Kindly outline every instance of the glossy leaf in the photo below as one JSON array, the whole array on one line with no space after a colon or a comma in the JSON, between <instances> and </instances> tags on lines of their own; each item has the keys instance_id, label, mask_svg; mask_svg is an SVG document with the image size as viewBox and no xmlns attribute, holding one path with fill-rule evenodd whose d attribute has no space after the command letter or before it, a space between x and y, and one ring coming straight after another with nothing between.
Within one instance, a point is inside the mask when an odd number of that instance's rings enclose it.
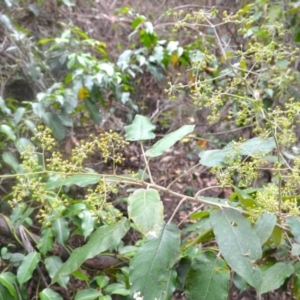
<instances>
[{"instance_id":1,"label":"glossy leaf","mask_svg":"<svg viewBox=\"0 0 300 300\"><path fill-rule=\"evenodd\" d=\"M50 288L48 288L44 289L42 292L41 291L39 295L41 300L63 300L63 298L59 295L61 294L59 294Z\"/></svg>"},{"instance_id":2,"label":"glossy leaf","mask_svg":"<svg viewBox=\"0 0 300 300\"><path fill-rule=\"evenodd\" d=\"M84 289L77 292L75 296L74 300L93 300L99 297L100 296L102 296L102 293L96 289L88 288L89 289Z\"/></svg>"},{"instance_id":3,"label":"glossy leaf","mask_svg":"<svg viewBox=\"0 0 300 300\"><path fill-rule=\"evenodd\" d=\"M36 267L40 259L40 253L35 252L31 252L25 256L17 272L17 279L20 285L21 285L29 280L32 276L32 274Z\"/></svg>"},{"instance_id":4,"label":"glossy leaf","mask_svg":"<svg viewBox=\"0 0 300 300\"><path fill-rule=\"evenodd\" d=\"M240 155L249 155L249 156L258 154L262 154L267 153L273 150L276 146L274 138L272 137L264 139L258 138L260 137L257 137L250 139L243 143L241 145L239 152Z\"/></svg>"},{"instance_id":5,"label":"glossy leaf","mask_svg":"<svg viewBox=\"0 0 300 300\"><path fill-rule=\"evenodd\" d=\"M47 227L42 229L41 238L37 246L40 252L44 255L49 251L53 249L53 232L51 228Z\"/></svg>"},{"instance_id":6,"label":"glossy leaf","mask_svg":"<svg viewBox=\"0 0 300 300\"><path fill-rule=\"evenodd\" d=\"M13 141L15 141L16 140L16 136L12 128L9 126L5 124L2 124L0 127L0 131L6 135L7 137Z\"/></svg>"},{"instance_id":7,"label":"glossy leaf","mask_svg":"<svg viewBox=\"0 0 300 300\"><path fill-rule=\"evenodd\" d=\"M82 220L81 227L84 237L85 238L87 238L91 233L94 229L94 228L96 221L94 217L92 215L88 210L82 210L78 215L78 217Z\"/></svg>"},{"instance_id":8,"label":"glossy leaf","mask_svg":"<svg viewBox=\"0 0 300 300\"><path fill-rule=\"evenodd\" d=\"M16 284L16 277L13 273L9 272L4 272L0 274L0 283L6 288L13 299L18 299L18 293L15 286ZM8 296L7 299L9 299Z\"/></svg>"},{"instance_id":9,"label":"glossy leaf","mask_svg":"<svg viewBox=\"0 0 300 300\"><path fill-rule=\"evenodd\" d=\"M276 224L277 219L276 216L270 213L264 213L258 218L253 228L257 236L259 237L262 246L268 239L269 239L272 234L273 231Z\"/></svg>"},{"instance_id":10,"label":"glossy leaf","mask_svg":"<svg viewBox=\"0 0 300 300\"><path fill-rule=\"evenodd\" d=\"M52 228L54 235L56 239L59 244L64 245L66 240L68 239L70 232L67 220L64 218L57 218L59 219L55 219L52 223Z\"/></svg>"},{"instance_id":11,"label":"glossy leaf","mask_svg":"<svg viewBox=\"0 0 300 300\"><path fill-rule=\"evenodd\" d=\"M152 132L155 128L155 127L151 122L149 118L137 114L134 119L131 125L125 126L125 136L126 140L131 141L137 141L154 139L156 135Z\"/></svg>"},{"instance_id":12,"label":"glossy leaf","mask_svg":"<svg viewBox=\"0 0 300 300\"><path fill-rule=\"evenodd\" d=\"M285 262L279 262L270 267L265 271L263 271L262 281L261 288L261 293L266 293L270 291L275 290L282 286L285 281L285 279L289 277L293 274L294 270L294 268L291 262L283 263Z\"/></svg>"},{"instance_id":13,"label":"glossy leaf","mask_svg":"<svg viewBox=\"0 0 300 300\"><path fill-rule=\"evenodd\" d=\"M133 220L137 227L142 233L146 235L150 232L156 233L160 231L163 221L163 205L159 194L157 190L151 189L139 189L129 196L128 201L128 209L129 217Z\"/></svg>"},{"instance_id":14,"label":"glossy leaf","mask_svg":"<svg viewBox=\"0 0 300 300\"><path fill-rule=\"evenodd\" d=\"M130 277L129 275L131 293L132 299L149 299L166 300L171 298L171 295L175 289L175 283L174 285L175 275L172 269L177 259L179 254L180 238L179 231L176 225L172 224L166 224L162 229L158 236L148 235L147 239L140 247L130 263Z\"/></svg>"},{"instance_id":15,"label":"glossy leaf","mask_svg":"<svg viewBox=\"0 0 300 300\"><path fill-rule=\"evenodd\" d=\"M51 279L53 278L63 263L60 257L56 256L50 256L45 259L45 266ZM61 286L65 288L69 281L69 275L65 275L58 278L57 283Z\"/></svg>"},{"instance_id":16,"label":"glossy leaf","mask_svg":"<svg viewBox=\"0 0 300 300\"><path fill-rule=\"evenodd\" d=\"M195 126L193 125L186 125L173 132L168 134L161 139L153 145L150 149L146 151L146 155L150 157L156 157L161 155L168 149L173 146L176 142L180 140L185 136L190 133L193 132Z\"/></svg>"},{"instance_id":17,"label":"glossy leaf","mask_svg":"<svg viewBox=\"0 0 300 300\"><path fill-rule=\"evenodd\" d=\"M188 273L186 284L186 288L185 293L187 297L187 300L216 300L214 299L222 300L226 300L228 297L230 277L230 271L227 266L224 260L217 256L212 252L207 252L198 256L193 260L192 265Z\"/></svg>"},{"instance_id":18,"label":"glossy leaf","mask_svg":"<svg viewBox=\"0 0 300 300\"><path fill-rule=\"evenodd\" d=\"M252 228L250 222L238 211L228 208L229 209L216 210L210 213L210 220L220 251L228 265L251 285L257 290L259 290L261 282L261 273L259 269L255 264L255 260L260 259L262 255L261 244L259 239Z\"/></svg>"},{"instance_id":19,"label":"glossy leaf","mask_svg":"<svg viewBox=\"0 0 300 300\"><path fill-rule=\"evenodd\" d=\"M62 266L53 278L52 282L56 282L59 277L63 275L67 275L73 272L78 269L85 260L92 258L102 252L106 250L113 245L119 242L129 229L129 222L127 219L123 218L120 222L112 225L106 225L102 226L95 231L90 237L89 241L83 246L74 250L71 254L69 258Z\"/></svg>"}]
</instances>

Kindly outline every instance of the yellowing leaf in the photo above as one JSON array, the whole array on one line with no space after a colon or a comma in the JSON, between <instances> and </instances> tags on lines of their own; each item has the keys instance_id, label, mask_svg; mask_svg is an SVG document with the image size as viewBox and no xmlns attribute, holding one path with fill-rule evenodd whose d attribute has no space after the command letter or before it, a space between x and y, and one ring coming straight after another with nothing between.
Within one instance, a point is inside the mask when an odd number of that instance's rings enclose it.
<instances>
[{"instance_id":1,"label":"yellowing leaf","mask_svg":"<svg viewBox=\"0 0 300 300\"><path fill-rule=\"evenodd\" d=\"M179 57L177 51L173 51L172 55L171 56L171 62L173 66L176 66L177 65L179 61Z\"/></svg>"},{"instance_id":2,"label":"yellowing leaf","mask_svg":"<svg viewBox=\"0 0 300 300\"><path fill-rule=\"evenodd\" d=\"M79 89L78 94L78 100L83 101L85 99L91 98L90 97L90 93L88 89L89 88L87 88L84 86L83 86Z\"/></svg>"}]
</instances>

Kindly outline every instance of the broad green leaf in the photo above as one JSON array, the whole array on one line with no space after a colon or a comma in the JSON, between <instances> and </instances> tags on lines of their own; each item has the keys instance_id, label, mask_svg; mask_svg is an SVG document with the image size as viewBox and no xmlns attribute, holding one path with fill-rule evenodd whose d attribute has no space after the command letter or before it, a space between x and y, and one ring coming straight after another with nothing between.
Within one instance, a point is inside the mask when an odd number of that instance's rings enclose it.
<instances>
[{"instance_id":1,"label":"broad green leaf","mask_svg":"<svg viewBox=\"0 0 300 300\"><path fill-rule=\"evenodd\" d=\"M125 136L126 140L131 141L149 140L155 138L155 134L152 132L155 128L155 127L151 122L149 118L142 116L137 114L134 119L131 125L125 126Z\"/></svg>"},{"instance_id":2,"label":"broad green leaf","mask_svg":"<svg viewBox=\"0 0 300 300\"><path fill-rule=\"evenodd\" d=\"M108 285L109 281L110 281L109 277L104 275L101 275L97 277L96 280L97 284L101 289Z\"/></svg>"},{"instance_id":3,"label":"broad green leaf","mask_svg":"<svg viewBox=\"0 0 300 300\"><path fill-rule=\"evenodd\" d=\"M8 290L10 294L13 298L14 299L18 299L18 293L15 286L16 284L16 277L13 273L9 272L4 272L0 274L0 283ZM6 299L10 299L8 296Z\"/></svg>"},{"instance_id":4,"label":"broad green leaf","mask_svg":"<svg viewBox=\"0 0 300 300\"><path fill-rule=\"evenodd\" d=\"M276 146L275 141L273 137L263 139L256 137L257 138L252 138L241 144L241 149L239 150L239 154L242 155L249 155L249 156L258 154L262 154L267 153L273 150Z\"/></svg>"},{"instance_id":5,"label":"broad green leaf","mask_svg":"<svg viewBox=\"0 0 300 300\"><path fill-rule=\"evenodd\" d=\"M88 175L76 174L78 175L74 175L64 180L63 185L68 186L76 185L81 187L85 187L92 184L96 184L100 181L101 177L96 174L94 175Z\"/></svg>"},{"instance_id":6,"label":"broad green leaf","mask_svg":"<svg viewBox=\"0 0 300 300\"><path fill-rule=\"evenodd\" d=\"M8 115L12 114L11 113L11 110L7 107L5 102L3 98L0 96L0 110L4 113Z\"/></svg>"},{"instance_id":7,"label":"broad green leaf","mask_svg":"<svg viewBox=\"0 0 300 300\"><path fill-rule=\"evenodd\" d=\"M294 268L292 262L286 262L288 263L281 262L279 262L270 267L265 271L263 271L262 276L261 293L266 293L270 291L275 290L282 286L285 281L285 279L289 277L293 274L294 270Z\"/></svg>"},{"instance_id":8,"label":"broad green leaf","mask_svg":"<svg viewBox=\"0 0 300 300\"><path fill-rule=\"evenodd\" d=\"M102 296L102 293L96 289L88 288L89 289L84 289L77 292L75 296L74 300L93 300L99 297L100 296Z\"/></svg>"},{"instance_id":9,"label":"broad green leaf","mask_svg":"<svg viewBox=\"0 0 300 300\"><path fill-rule=\"evenodd\" d=\"M124 283L114 283L110 284L104 288L104 291L109 294L115 294L124 296L128 296L130 293L130 292L126 287Z\"/></svg>"},{"instance_id":10,"label":"broad green leaf","mask_svg":"<svg viewBox=\"0 0 300 300\"><path fill-rule=\"evenodd\" d=\"M45 110L44 106L42 102L35 102L31 103L31 104L33 111L38 117L42 119L44 114L46 113Z\"/></svg>"},{"instance_id":11,"label":"broad green leaf","mask_svg":"<svg viewBox=\"0 0 300 300\"><path fill-rule=\"evenodd\" d=\"M292 256L299 256L300 254L300 244L296 243L292 243L292 250L291 252Z\"/></svg>"},{"instance_id":12,"label":"broad green leaf","mask_svg":"<svg viewBox=\"0 0 300 300\"><path fill-rule=\"evenodd\" d=\"M49 288L44 289L42 292L41 291L39 295L41 300L63 300L63 298L59 295L61 294L59 294L53 290Z\"/></svg>"},{"instance_id":13,"label":"broad green leaf","mask_svg":"<svg viewBox=\"0 0 300 300\"><path fill-rule=\"evenodd\" d=\"M49 181L45 184L45 188L48 189L54 189L59 188L64 185L69 187L73 185L76 185L81 187L85 187L89 185L96 184L101 180L110 183L114 184L120 182L120 178L119 178L115 176L100 176L97 174L93 175L89 174L76 174L65 179L59 176L54 177L53 180Z\"/></svg>"},{"instance_id":14,"label":"broad green leaf","mask_svg":"<svg viewBox=\"0 0 300 300\"><path fill-rule=\"evenodd\" d=\"M59 219L55 219L52 223L52 229L54 233L54 235L56 239L59 244L64 245L68 237L69 237L70 231L69 229L67 220L64 218L57 218Z\"/></svg>"},{"instance_id":15,"label":"broad green leaf","mask_svg":"<svg viewBox=\"0 0 300 300\"><path fill-rule=\"evenodd\" d=\"M130 225L129 221L127 219L123 218L120 222L112 225L104 225L99 228L91 235L89 240L86 245L76 249L71 254L69 258L62 266L53 278L52 283L56 282L59 277L63 275L67 275L73 272L78 269L85 260L92 258L102 252L106 250L113 245L119 242L129 229Z\"/></svg>"},{"instance_id":16,"label":"broad green leaf","mask_svg":"<svg viewBox=\"0 0 300 300\"><path fill-rule=\"evenodd\" d=\"M25 256L17 272L17 278L20 285L21 285L29 280L32 276L32 274L36 267L40 259L40 253L35 252L31 252Z\"/></svg>"},{"instance_id":17,"label":"broad green leaf","mask_svg":"<svg viewBox=\"0 0 300 300\"><path fill-rule=\"evenodd\" d=\"M279 247L282 241L282 229L280 228L275 226L270 238L274 243L277 247Z\"/></svg>"},{"instance_id":18,"label":"broad green leaf","mask_svg":"<svg viewBox=\"0 0 300 300\"><path fill-rule=\"evenodd\" d=\"M49 251L53 249L53 232L51 228L47 227L42 229L41 238L37 245L38 248L41 253L42 254L44 255Z\"/></svg>"},{"instance_id":19,"label":"broad green leaf","mask_svg":"<svg viewBox=\"0 0 300 300\"><path fill-rule=\"evenodd\" d=\"M94 229L94 228L96 221L94 217L92 215L88 210L82 210L78 215L78 217L82 220L81 227L81 228L83 232L84 238L87 238L91 233Z\"/></svg>"},{"instance_id":20,"label":"broad green leaf","mask_svg":"<svg viewBox=\"0 0 300 300\"><path fill-rule=\"evenodd\" d=\"M24 152L29 147L33 147L33 145L31 141L26 138L22 138L18 139L15 143L15 145L17 149L20 153Z\"/></svg>"},{"instance_id":21,"label":"broad green leaf","mask_svg":"<svg viewBox=\"0 0 300 300\"><path fill-rule=\"evenodd\" d=\"M228 159L238 155L240 156L243 155L251 156L252 155L263 154L267 153L271 151L275 148L275 142L272 137L263 140L259 138L254 138L250 139L243 143L237 145L230 143L221 150L211 150L203 151L199 153L200 160L200 164L211 167L221 166L225 166Z\"/></svg>"},{"instance_id":22,"label":"broad green leaf","mask_svg":"<svg viewBox=\"0 0 300 300\"><path fill-rule=\"evenodd\" d=\"M54 113L50 112L46 112L42 117L45 122L51 130L53 134L53 136L59 140L60 140L64 139L65 135L65 129L60 118Z\"/></svg>"},{"instance_id":23,"label":"broad green leaf","mask_svg":"<svg viewBox=\"0 0 300 300\"><path fill-rule=\"evenodd\" d=\"M23 107L19 107L15 112L14 116L14 120L15 124L18 124L22 119L26 111L27 110Z\"/></svg>"},{"instance_id":24,"label":"broad green leaf","mask_svg":"<svg viewBox=\"0 0 300 300\"><path fill-rule=\"evenodd\" d=\"M244 190L237 188L239 187L234 186L234 191L236 192L230 195L230 199L236 198L235 197L236 195L242 207L247 210L247 208L251 208L256 207L258 206L257 202L253 199L251 195L250 195Z\"/></svg>"},{"instance_id":25,"label":"broad green leaf","mask_svg":"<svg viewBox=\"0 0 300 300\"><path fill-rule=\"evenodd\" d=\"M234 153L230 147L230 149L225 147L224 149L220 150L211 150L203 151L199 153L200 162L202 165L210 167L223 166L225 165L226 160L228 160L228 157L233 157L231 156L235 154Z\"/></svg>"},{"instance_id":26,"label":"broad green leaf","mask_svg":"<svg viewBox=\"0 0 300 300\"><path fill-rule=\"evenodd\" d=\"M139 230L145 235L151 232L155 233L159 232L163 223L163 205L159 194L157 190L151 189L139 189L129 196L128 201L128 210L129 216L134 222Z\"/></svg>"},{"instance_id":27,"label":"broad green leaf","mask_svg":"<svg viewBox=\"0 0 300 300\"><path fill-rule=\"evenodd\" d=\"M60 257L56 256L50 256L45 259L45 266L51 279L53 278L63 263ZM57 283L61 286L65 288L69 281L69 275L65 275L58 278Z\"/></svg>"},{"instance_id":28,"label":"broad green leaf","mask_svg":"<svg viewBox=\"0 0 300 300\"><path fill-rule=\"evenodd\" d=\"M161 155L168 149L173 146L176 142L180 140L185 136L190 133L193 132L195 126L193 125L186 125L173 132L168 134L161 139L153 145L150 149L146 151L146 155L152 157L156 157Z\"/></svg>"},{"instance_id":29,"label":"broad green leaf","mask_svg":"<svg viewBox=\"0 0 300 300\"><path fill-rule=\"evenodd\" d=\"M147 239L140 247L130 263L130 277L129 275L131 293L132 299L149 299L166 300L171 298L171 296L175 289L173 268L179 254L180 240L179 230L175 224L166 224L162 229L158 236L148 235Z\"/></svg>"},{"instance_id":30,"label":"broad green leaf","mask_svg":"<svg viewBox=\"0 0 300 300\"><path fill-rule=\"evenodd\" d=\"M292 216L286 218L286 223L290 226L291 230L291 232L295 238L298 243L300 243L300 217Z\"/></svg>"},{"instance_id":31,"label":"broad green leaf","mask_svg":"<svg viewBox=\"0 0 300 300\"><path fill-rule=\"evenodd\" d=\"M224 260L217 256L212 252L205 252L197 257L193 260L192 265L189 271L187 276L185 293L187 297L187 300L226 300L228 297L230 277L230 271L227 266Z\"/></svg>"},{"instance_id":32,"label":"broad green leaf","mask_svg":"<svg viewBox=\"0 0 300 300\"><path fill-rule=\"evenodd\" d=\"M17 173L20 168L20 164L17 159L15 155L13 153L9 152L5 152L2 154L2 158L4 162L8 165Z\"/></svg>"},{"instance_id":33,"label":"broad green leaf","mask_svg":"<svg viewBox=\"0 0 300 300\"><path fill-rule=\"evenodd\" d=\"M258 218L253 228L257 236L259 237L262 246L268 239L269 239L272 234L273 231L276 224L277 219L276 216L270 213L264 213Z\"/></svg>"},{"instance_id":34,"label":"broad green leaf","mask_svg":"<svg viewBox=\"0 0 300 300\"><path fill-rule=\"evenodd\" d=\"M19 299L17 298L12 298L12 296L9 292L7 288L3 285L2 285L0 281L0 300L6 300Z\"/></svg>"},{"instance_id":35,"label":"broad green leaf","mask_svg":"<svg viewBox=\"0 0 300 300\"><path fill-rule=\"evenodd\" d=\"M9 126L5 124L2 124L0 127L0 131L4 133L7 137L13 141L17 140L16 139L16 136L12 128Z\"/></svg>"},{"instance_id":36,"label":"broad green leaf","mask_svg":"<svg viewBox=\"0 0 300 300\"><path fill-rule=\"evenodd\" d=\"M87 109L92 119L96 124L100 124L102 120L102 117L99 111L99 107L90 99L84 99L84 102Z\"/></svg>"},{"instance_id":37,"label":"broad green leaf","mask_svg":"<svg viewBox=\"0 0 300 300\"><path fill-rule=\"evenodd\" d=\"M238 211L228 208L224 208L224 209L212 211L210 215L210 220L220 251L228 265L258 291L259 291L261 282L261 273L259 268L255 264L255 260L260 259L262 255L261 244L259 239L252 228L250 222Z\"/></svg>"}]
</instances>

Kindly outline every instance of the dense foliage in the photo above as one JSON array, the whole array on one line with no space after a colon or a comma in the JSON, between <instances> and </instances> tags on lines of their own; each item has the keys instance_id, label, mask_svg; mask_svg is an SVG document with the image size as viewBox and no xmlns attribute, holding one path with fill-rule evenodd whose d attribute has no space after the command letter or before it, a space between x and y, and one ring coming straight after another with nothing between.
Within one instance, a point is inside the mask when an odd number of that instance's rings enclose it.
<instances>
[{"instance_id":1,"label":"dense foliage","mask_svg":"<svg viewBox=\"0 0 300 300\"><path fill-rule=\"evenodd\" d=\"M292 298L300 299L300 242L299 189L300 171L299 146L300 78L297 62L299 55L299 2L276 5L270 1L259 1L242 6L234 15L224 11L220 23L217 9L168 10L164 16L172 19L170 39L163 39L150 20L127 7L116 11L116 16L130 20L130 44L125 50L121 47L116 60L111 57L106 43L97 40L75 25L61 24L59 35L35 39L8 14L1 14L1 29L13 46L5 50L13 52L15 65L8 62L4 65L6 73L3 84L9 92L10 82L24 82L29 85L25 98L19 99L7 92L0 95L0 125L2 169L6 174L0 176L3 185L0 218L1 231L15 240L1 245L0 299L26 299L33 284L36 298L45 299L170 299L176 290L189 299L228 299L232 284L240 291L253 287L259 299L266 293L277 289L279 294L289 289ZM141 102L137 98L139 86L146 75L159 82L165 82L165 92L170 103L184 97L191 99L193 108L208 125L230 133L226 138L216 140L209 131L196 135L194 118L186 118L186 125L173 127L167 134L162 129L171 125L175 110L174 105L159 113L159 106L147 116L142 114ZM172 182L165 186L155 181L155 161L172 148L179 147L179 141L192 145L185 159L190 160L197 154L197 161L190 169L182 170ZM194 170L200 166L208 167L217 180L217 185L184 193L175 188L175 184L189 174L195 177ZM140 148L141 168L121 168L126 162L126 150L133 144ZM118 116L121 106L124 128L103 129L107 115ZM230 190L229 199L205 196L206 191L215 188ZM176 209L167 216L162 194L179 201ZM186 203L196 204L179 224L175 222L175 216ZM88 160L95 154L107 165L102 174ZM176 34L197 32L197 37L183 44ZM76 133L83 127L90 128L86 140L77 140ZM61 146L64 139L72 140L71 150L65 151ZM224 24L239 34L233 37L224 33ZM234 133L247 129L251 134L238 138ZM8 7L19 7L20 2L5 1ZM38 6L32 5L28 9L38 17ZM234 38L239 47L234 49L230 41ZM84 289L75 288L78 281L83 283ZM64 5L72 7L71 1L62 1ZM133 243L129 236L136 236Z\"/></svg>"}]
</instances>

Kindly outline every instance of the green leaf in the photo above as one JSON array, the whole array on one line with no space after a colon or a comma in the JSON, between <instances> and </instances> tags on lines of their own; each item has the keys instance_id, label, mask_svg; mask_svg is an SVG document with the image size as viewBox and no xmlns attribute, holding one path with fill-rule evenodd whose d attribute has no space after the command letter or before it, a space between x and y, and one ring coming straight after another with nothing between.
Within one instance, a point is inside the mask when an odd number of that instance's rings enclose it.
<instances>
[{"instance_id":1,"label":"green leaf","mask_svg":"<svg viewBox=\"0 0 300 300\"><path fill-rule=\"evenodd\" d=\"M142 116L137 114L134 119L131 125L125 126L125 136L126 140L131 141L137 141L154 139L156 135L152 132L155 128L155 127L151 122L149 118Z\"/></svg>"},{"instance_id":2,"label":"green leaf","mask_svg":"<svg viewBox=\"0 0 300 300\"><path fill-rule=\"evenodd\" d=\"M35 114L40 118L42 119L44 114L46 113L45 110L44 106L42 102L33 102L32 104L31 102L32 109Z\"/></svg>"},{"instance_id":3,"label":"green leaf","mask_svg":"<svg viewBox=\"0 0 300 300\"><path fill-rule=\"evenodd\" d=\"M226 300L228 297L230 277L230 271L227 266L224 260L218 257L212 252L206 252L196 257L193 261L187 277L185 294L186 294L188 300L216 300L214 299L222 300Z\"/></svg>"},{"instance_id":4,"label":"green leaf","mask_svg":"<svg viewBox=\"0 0 300 300\"><path fill-rule=\"evenodd\" d=\"M0 300L11 300L12 298L12 297L8 290L5 286L0 283ZM18 299L17 297L16 299Z\"/></svg>"},{"instance_id":5,"label":"green leaf","mask_svg":"<svg viewBox=\"0 0 300 300\"><path fill-rule=\"evenodd\" d=\"M65 242L69 236L70 232L68 225L68 222L63 218L57 218L59 219L55 219L52 223L52 229L54 233L54 235L56 239L59 244L64 245L65 243Z\"/></svg>"},{"instance_id":6,"label":"green leaf","mask_svg":"<svg viewBox=\"0 0 300 300\"><path fill-rule=\"evenodd\" d=\"M292 216L286 218L286 223L290 226L291 230L291 232L295 238L298 243L300 243L300 217Z\"/></svg>"},{"instance_id":7,"label":"green leaf","mask_svg":"<svg viewBox=\"0 0 300 300\"><path fill-rule=\"evenodd\" d=\"M76 293L74 300L92 300L98 298L100 296L102 296L102 293L95 289L89 288L88 289L84 289Z\"/></svg>"},{"instance_id":8,"label":"green leaf","mask_svg":"<svg viewBox=\"0 0 300 300\"><path fill-rule=\"evenodd\" d=\"M150 149L146 151L146 155L152 157L156 157L161 155L168 149L173 146L176 142L180 140L185 136L190 133L193 132L195 126L193 125L186 125L173 132L168 134L160 140L153 145Z\"/></svg>"},{"instance_id":9,"label":"green leaf","mask_svg":"<svg viewBox=\"0 0 300 300\"><path fill-rule=\"evenodd\" d=\"M16 125L21 121L26 111L27 110L23 107L19 107L15 112L14 117L14 121Z\"/></svg>"},{"instance_id":10,"label":"green leaf","mask_svg":"<svg viewBox=\"0 0 300 300\"><path fill-rule=\"evenodd\" d=\"M265 271L263 271L262 281L261 288L261 293L266 293L272 290L275 290L282 286L286 278L290 277L293 273L294 272L294 268L292 264L292 262L279 262L270 267Z\"/></svg>"},{"instance_id":11,"label":"green leaf","mask_svg":"<svg viewBox=\"0 0 300 300\"><path fill-rule=\"evenodd\" d=\"M87 109L92 119L96 124L100 124L102 120L102 117L99 111L99 107L90 99L84 99L84 102Z\"/></svg>"},{"instance_id":12,"label":"green leaf","mask_svg":"<svg viewBox=\"0 0 300 300\"><path fill-rule=\"evenodd\" d=\"M22 138L18 139L15 143L15 145L17 149L20 153L24 152L29 147L33 147L33 145L31 141L26 138Z\"/></svg>"},{"instance_id":13,"label":"green leaf","mask_svg":"<svg viewBox=\"0 0 300 300\"><path fill-rule=\"evenodd\" d=\"M50 256L45 259L45 266L48 272L51 279L53 278L63 263L60 257L56 256ZM69 281L69 275L65 275L58 278L57 283L61 286L65 288Z\"/></svg>"},{"instance_id":14,"label":"green leaf","mask_svg":"<svg viewBox=\"0 0 300 300\"><path fill-rule=\"evenodd\" d=\"M60 140L64 139L65 135L65 129L62 123L60 118L54 113L50 112L46 112L48 113L43 114L42 118L51 130L53 134L53 136L59 140Z\"/></svg>"},{"instance_id":15,"label":"green leaf","mask_svg":"<svg viewBox=\"0 0 300 300\"><path fill-rule=\"evenodd\" d=\"M257 137L248 140L245 142L241 144L241 149L239 150L239 154L242 155L250 155L248 156L259 154L264 154L269 152L273 150L276 146L275 141L273 137L262 139Z\"/></svg>"},{"instance_id":16,"label":"green leaf","mask_svg":"<svg viewBox=\"0 0 300 300\"><path fill-rule=\"evenodd\" d=\"M53 249L53 232L51 228L47 227L42 229L41 238L38 244L37 245L38 248L41 253L42 254L44 255L49 251Z\"/></svg>"},{"instance_id":17,"label":"green leaf","mask_svg":"<svg viewBox=\"0 0 300 300\"><path fill-rule=\"evenodd\" d=\"M104 291L109 294L115 294L124 296L128 296L130 293L131 292L127 289L126 288L124 283L112 283L104 288Z\"/></svg>"},{"instance_id":18,"label":"green leaf","mask_svg":"<svg viewBox=\"0 0 300 300\"><path fill-rule=\"evenodd\" d=\"M40 259L40 253L35 252L31 252L25 256L17 272L17 278L20 285L21 285L29 280L32 276L32 274L36 267Z\"/></svg>"},{"instance_id":19,"label":"green leaf","mask_svg":"<svg viewBox=\"0 0 300 300\"><path fill-rule=\"evenodd\" d=\"M9 272L4 272L0 274L0 283L8 290L10 294L13 298L14 299L18 299L18 293L15 286L16 284L16 277L13 273ZM8 297L5 299L9 299Z\"/></svg>"},{"instance_id":20,"label":"green leaf","mask_svg":"<svg viewBox=\"0 0 300 300\"><path fill-rule=\"evenodd\" d=\"M9 152L5 152L2 154L2 158L4 162L8 165L9 165L17 174L20 169L20 164L17 159L15 155L13 153Z\"/></svg>"},{"instance_id":21,"label":"green leaf","mask_svg":"<svg viewBox=\"0 0 300 300\"><path fill-rule=\"evenodd\" d=\"M129 229L130 225L129 221L127 219L123 218L120 222L112 225L104 225L99 228L91 235L89 240L86 245L76 249L71 254L69 258L62 266L53 278L52 283L56 282L59 276L66 275L71 273L78 269L83 262L88 259L92 258L102 252L106 250L113 245L119 242Z\"/></svg>"},{"instance_id":22,"label":"green leaf","mask_svg":"<svg viewBox=\"0 0 300 300\"><path fill-rule=\"evenodd\" d=\"M300 262L297 262L295 265L295 270L293 286L293 290L294 296L297 298L295 299L300 299Z\"/></svg>"},{"instance_id":23,"label":"green leaf","mask_svg":"<svg viewBox=\"0 0 300 300\"><path fill-rule=\"evenodd\" d=\"M270 137L263 140L259 138L254 138L250 139L243 143L237 145L230 143L221 150L210 150L199 152L200 162L202 165L212 167L221 166L225 166L229 158L232 158L237 155L241 156L242 155L253 156L251 155L263 154L267 153L271 151L275 148L275 142L274 138Z\"/></svg>"},{"instance_id":24,"label":"green leaf","mask_svg":"<svg viewBox=\"0 0 300 300\"><path fill-rule=\"evenodd\" d=\"M2 124L0 127L0 131L4 133L7 137L13 141L17 140L16 139L16 136L12 128L9 126L5 124Z\"/></svg>"},{"instance_id":25,"label":"green leaf","mask_svg":"<svg viewBox=\"0 0 300 300\"><path fill-rule=\"evenodd\" d=\"M109 281L110 280L108 276L103 275L99 275L101 276L98 276L96 280L97 284L101 289L108 285Z\"/></svg>"},{"instance_id":26,"label":"green leaf","mask_svg":"<svg viewBox=\"0 0 300 300\"><path fill-rule=\"evenodd\" d=\"M42 292L41 291L39 295L41 300L63 300L63 298L56 292L49 288L44 289Z\"/></svg>"},{"instance_id":27,"label":"green leaf","mask_svg":"<svg viewBox=\"0 0 300 300\"><path fill-rule=\"evenodd\" d=\"M259 291L261 282L261 273L259 268L254 264L255 260L260 259L262 255L261 244L259 239L252 228L250 222L238 211L228 208L223 208L225 209L212 211L210 215L210 220L220 251L228 265L258 291Z\"/></svg>"},{"instance_id":28,"label":"green leaf","mask_svg":"<svg viewBox=\"0 0 300 300\"><path fill-rule=\"evenodd\" d=\"M129 216L134 222L139 230L145 235L150 233L154 234L160 231L163 223L163 205L157 190L151 189L137 189L133 194L129 196L128 201L128 210Z\"/></svg>"},{"instance_id":29,"label":"green leaf","mask_svg":"<svg viewBox=\"0 0 300 300\"><path fill-rule=\"evenodd\" d=\"M66 179L63 183L63 185L68 186L76 185L81 187L85 187L92 184L96 184L101 180L101 176L97 175L98 174L92 175L87 175L77 174L79 175L74 175Z\"/></svg>"},{"instance_id":30,"label":"green leaf","mask_svg":"<svg viewBox=\"0 0 300 300\"><path fill-rule=\"evenodd\" d=\"M270 213L265 213L261 215L260 215L255 224L253 228L257 236L259 237L262 246L268 239L269 239L272 234L273 231L276 224L277 219L276 216Z\"/></svg>"},{"instance_id":31,"label":"green leaf","mask_svg":"<svg viewBox=\"0 0 300 300\"><path fill-rule=\"evenodd\" d=\"M0 110L4 113L8 115L12 114L11 113L11 110L7 107L5 102L3 98L0 96Z\"/></svg>"},{"instance_id":32,"label":"green leaf","mask_svg":"<svg viewBox=\"0 0 300 300\"><path fill-rule=\"evenodd\" d=\"M180 239L179 230L175 224L167 224L162 229L158 237L152 235L148 235L147 239L140 247L130 263L130 274L129 278L130 282L131 295L133 299L150 299L165 300L170 299L172 294L175 289L175 275L172 269L179 255Z\"/></svg>"},{"instance_id":33,"label":"green leaf","mask_svg":"<svg viewBox=\"0 0 300 300\"><path fill-rule=\"evenodd\" d=\"M82 210L78 215L78 217L82 220L81 227L81 228L83 232L84 238L87 238L91 233L94 229L94 228L96 221L94 217L92 215L88 210Z\"/></svg>"}]
</instances>

